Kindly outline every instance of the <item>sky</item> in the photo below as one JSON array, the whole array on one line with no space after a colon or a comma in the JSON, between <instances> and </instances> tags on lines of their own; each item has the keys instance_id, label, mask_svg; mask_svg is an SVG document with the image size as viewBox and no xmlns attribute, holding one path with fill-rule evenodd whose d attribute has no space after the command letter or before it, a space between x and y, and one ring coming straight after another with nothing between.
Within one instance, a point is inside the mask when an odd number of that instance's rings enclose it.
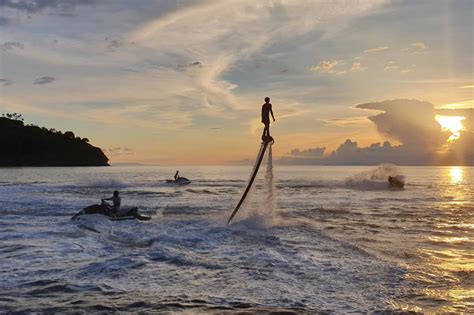
<instances>
[{"instance_id":1,"label":"sky","mask_svg":"<svg viewBox=\"0 0 474 315\"><path fill-rule=\"evenodd\" d=\"M387 162L405 165L473 165L474 74L474 2L470 0L365 1L229 0L176 1L166 0L0 0L0 113L21 112L26 122L64 131L70 130L104 150L112 164L131 162L166 165L203 164L232 164L253 160L258 150L263 126L260 122L260 110L266 96L271 97L276 120L270 127L275 140L274 154L279 162L289 164L375 164Z\"/></svg>"}]
</instances>

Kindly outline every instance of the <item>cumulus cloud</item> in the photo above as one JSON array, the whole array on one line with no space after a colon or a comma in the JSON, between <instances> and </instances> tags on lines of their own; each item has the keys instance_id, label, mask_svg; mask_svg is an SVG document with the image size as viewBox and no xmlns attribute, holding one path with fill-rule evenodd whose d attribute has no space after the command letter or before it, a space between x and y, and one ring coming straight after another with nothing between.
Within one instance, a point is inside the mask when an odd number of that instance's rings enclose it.
<instances>
[{"instance_id":1,"label":"cumulus cloud","mask_svg":"<svg viewBox=\"0 0 474 315\"><path fill-rule=\"evenodd\" d=\"M474 132L473 128L474 116L474 109L435 109L434 105L428 102L406 99L398 99L356 105L356 108L381 112L369 117L381 134L389 138L399 141L401 145L393 145L387 141L383 143L375 143L365 147L359 147L357 142L348 139L327 156L319 155L310 156L299 153L304 152L321 152L321 148L301 150L297 149L292 150L289 155L282 158L279 162L285 164L353 165L371 165L383 163L392 163L402 165L474 165ZM459 116L463 117L464 130L461 131L459 139L451 143L447 142L450 135L450 131L443 131L440 124L435 120L435 115Z\"/></svg>"},{"instance_id":2,"label":"cumulus cloud","mask_svg":"<svg viewBox=\"0 0 474 315\"><path fill-rule=\"evenodd\" d=\"M364 53L366 53L379 52L388 50L390 48L387 46L380 46L378 47L377 47L365 50Z\"/></svg>"},{"instance_id":3,"label":"cumulus cloud","mask_svg":"<svg viewBox=\"0 0 474 315\"><path fill-rule=\"evenodd\" d=\"M8 51L16 49L24 49L24 45L20 42L16 41L9 41L0 45L0 49L4 51Z\"/></svg>"},{"instance_id":4,"label":"cumulus cloud","mask_svg":"<svg viewBox=\"0 0 474 315\"><path fill-rule=\"evenodd\" d=\"M96 3L99 0L0 0L0 7L5 7L29 13L34 13L46 9L55 9L64 10L71 9L79 5L87 5Z\"/></svg>"},{"instance_id":5,"label":"cumulus cloud","mask_svg":"<svg viewBox=\"0 0 474 315\"><path fill-rule=\"evenodd\" d=\"M290 153L291 156L311 157L320 157L323 155L326 148L324 147L316 147L318 148L314 148L303 150L301 150L297 148L292 150Z\"/></svg>"},{"instance_id":6,"label":"cumulus cloud","mask_svg":"<svg viewBox=\"0 0 474 315\"><path fill-rule=\"evenodd\" d=\"M56 79L57 78L47 76L43 76L43 77L38 78L32 83L34 84L41 85L45 84L49 84L55 81Z\"/></svg>"},{"instance_id":7,"label":"cumulus cloud","mask_svg":"<svg viewBox=\"0 0 474 315\"><path fill-rule=\"evenodd\" d=\"M7 86L13 84L13 81L12 81L8 79L0 78L0 85L5 86Z\"/></svg>"},{"instance_id":8,"label":"cumulus cloud","mask_svg":"<svg viewBox=\"0 0 474 315\"><path fill-rule=\"evenodd\" d=\"M307 156L302 158L289 155L278 160L278 163L283 164L310 165L375 165L383 163L392 163L400 165L424 165L433 163L431 157L421 152L412 152L406 147L402 145L396 146L391 145L387 140L383 143L374 143L367 147L359 147L357 142L348 139L327 156Z\"/></svg>"},{"instance_id":9,"label":"cumulus cloud","mask_svg":"<svg viewBox=\"0 0 474 315\"><path fill-rule=\"evenodd\" d=\"M324 164L342 165L371 165L385 163L392 163L402 165L423 165L432 163L432 158L423 151L414 151L403 145L393 146L387 140L383 144L379 143L374 143L367 147L359 147L356 141L347 140L329 155Z\"/></svg>"},{"instance_id":10,"label":"cumulus cloud","mask_svg":"<svg viewBox=\"0 0 474 315\"><path fill-rule=\"evenodd\" d=\"M376 126L378 131L382 134L390 138L395 139L407 145L413 145L420 147L431 149L436 148L445 143L450 134L441 131L439 123L434 119L435 115L434 105L430 103L416 100L402 99L396 100L388 100L381 102L375 102L356 105L356 108L382 111L382 113L368 117Z\"/></svg>"}]
</instances>

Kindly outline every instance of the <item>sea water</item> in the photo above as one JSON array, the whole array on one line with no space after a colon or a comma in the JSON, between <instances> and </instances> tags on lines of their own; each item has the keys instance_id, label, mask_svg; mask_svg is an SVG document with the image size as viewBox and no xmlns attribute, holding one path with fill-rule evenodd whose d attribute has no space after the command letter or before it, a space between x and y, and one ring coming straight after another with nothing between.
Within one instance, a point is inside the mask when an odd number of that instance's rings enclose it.
<instances>
[{"instance_id":1,"label":"sea water","mask_svg":"<svg viewBox=\"0 0 474 315\"><path fill-rule=\"evenodd\" d=\"M407 310L429 312L474 312L474 167L409 167L281 166L268 163L262 166L250 200L228 228L225 222L241 196L250 174L251 166L169 167L162 166L50 168L0 168L0 312L128 312L169 311L188 312L257 311L334 312L338 313ZM111 196L113 190L120 190L123 205L138 206L141 212L153 217L151 221L111 221L99 215L91 215L77 221L70 221L71 216L82 208ZM193 183L187 186L173 186L164 180L172 177L176 169ZM405 176L405 189L389 189L387 175Z\"/></svg>"}]
</instances>

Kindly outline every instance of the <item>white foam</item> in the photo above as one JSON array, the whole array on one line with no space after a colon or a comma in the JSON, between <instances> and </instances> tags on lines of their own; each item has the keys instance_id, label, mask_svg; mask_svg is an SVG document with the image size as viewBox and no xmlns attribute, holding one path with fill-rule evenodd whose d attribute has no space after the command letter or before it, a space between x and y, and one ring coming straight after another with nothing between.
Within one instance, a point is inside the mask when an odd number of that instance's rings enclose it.
<instances>
[{"instance_id":1,"label":"white foam","mask_svg":"<svg viewBox=\"0 0 474 315\"><path fill-rule=\"evenodd\" d=\"M353 175L345 180L345 186L358 189L369 190L383 190L388 188L388 177L391 176L405 183L405 176L401 175L401 171L395 164L382 164L373 169L369 170L360 172Z\"/></svg>"}]
</instances>

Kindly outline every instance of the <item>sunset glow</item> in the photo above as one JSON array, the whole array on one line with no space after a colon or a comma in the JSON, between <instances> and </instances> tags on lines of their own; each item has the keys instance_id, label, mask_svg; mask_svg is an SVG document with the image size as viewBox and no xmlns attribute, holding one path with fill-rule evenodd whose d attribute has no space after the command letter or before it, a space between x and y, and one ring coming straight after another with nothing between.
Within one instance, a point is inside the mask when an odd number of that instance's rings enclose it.
<instances>
[{"instance_id":1,"label":"sunset glow","mask_svg":"<svg viewBox=\"0 0 474 315\"><path fill-rule=\"evenodd\" d=\"M465 117L461 116L452 116L436 115L435 119L436 119L441 126L443 131L449 130L452 134L448 139L448 142L452 142L456 140L460 137L460 132L465 129L461 121L465 120Z\"/></svg>"},{"instance_id":2,"label":"sunset glow","mask_svg":"<svg viewBox=\"0 0 474 315\"><path fill-rule=\"evenodd\" d=\"M472 163L469 139L460 134L470 135L474 108L472 69L472 39L472 4L469 0L452 6L450 2L369 0L353 1L298 1L200 0L185 1L151 0L134 1L126 0L7 0L0 3L0 29L3 35L0 41L0 113L21 113L26 123L64 132L69 131L102 149L112 165L131 164L156 165L230 165L253 160L262 135L261 108L265 97L270 97L275 117L271 122L271 134L278 142L273 151L274 158L287 164L379 164L389 162L396 164L417 165L437 162L452 166ZM433 12L449 12L449 25L431 22ZM124 13L110 17L111 11ZM442 150L443 160L439 161L438 153ZM441 35L453 41L439 40Z\"/></svg>"},{"instance_id":3,"label":"sunset glow","mask_svg":"<svg viewBox=\"0 0 474 315\"><path fill-rule=\"evenodd\" d=\"M459 167L451 167L450 172L451 183L456 184L461 183L463 180L463 168Z\"/></svg>"}]
</instances>

